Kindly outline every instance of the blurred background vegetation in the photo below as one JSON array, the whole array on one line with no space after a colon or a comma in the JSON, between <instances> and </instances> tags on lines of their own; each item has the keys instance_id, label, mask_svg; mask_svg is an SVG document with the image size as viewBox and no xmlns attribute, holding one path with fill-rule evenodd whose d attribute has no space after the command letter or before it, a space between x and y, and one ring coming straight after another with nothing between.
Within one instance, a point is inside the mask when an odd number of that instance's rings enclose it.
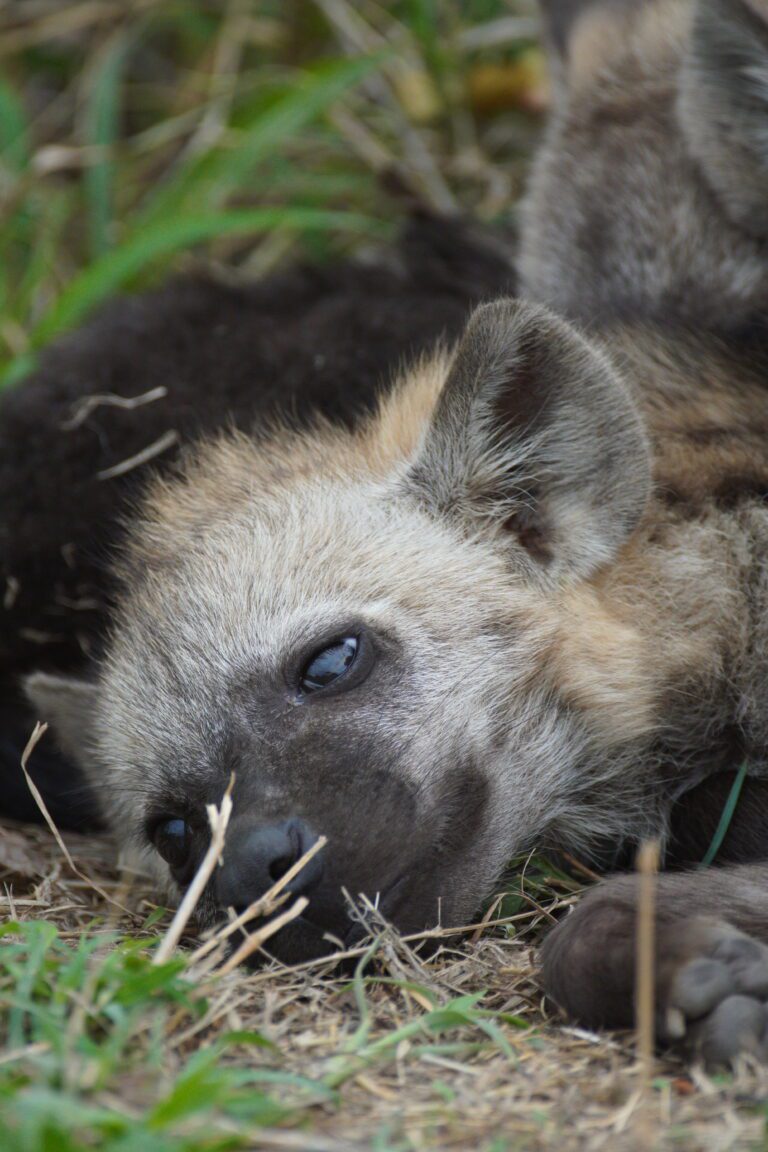
<instances>
[{"instance_id":1,"label":"blurred background vegetation","mask_svg":"<svg viewBox=\"0 0 768 1152\"><path fill-rule=\"evenodd\" d=\"M510 222L523 170L548 97L532 0L18 0L0 0L0 381L14 381L33 365L35 350L117 291L147 287L172 272L212 267L231 276L261 276L289 255L323 259L386 240L413 204Z\"/></svg>"}]
</instances>

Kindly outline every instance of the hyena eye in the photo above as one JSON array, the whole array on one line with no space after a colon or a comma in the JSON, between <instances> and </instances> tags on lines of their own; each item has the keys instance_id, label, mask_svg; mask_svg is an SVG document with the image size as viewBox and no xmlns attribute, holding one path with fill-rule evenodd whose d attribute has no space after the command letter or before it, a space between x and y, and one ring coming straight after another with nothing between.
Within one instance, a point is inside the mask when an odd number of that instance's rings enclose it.
<instances>
[{"instance_id":1,"label":"hyena eye","mask_svg":"<svg viewBox=\"0 0 768 1152\"><path fill-rule=\"evenodd\" d=\"M356 637L345 637L345 638L317 652L305 666L299 677L299 686L302 694L312 694L333 684L348 672L357 659L360 640Z\"/></svg>"},{"instance_id":2,"label":"hyena eye","mask_svg":"<svg viewBox=\"0 0 768 1152\"><path fill-rule=\"evenodd\" d=\"M192 846L191 831L186 821L180 818L170 818L157 824L154 830L153 837L155 846L162 857L172 868L178 870L183 869L188 862Z\"/></svg>"}]
</instances>

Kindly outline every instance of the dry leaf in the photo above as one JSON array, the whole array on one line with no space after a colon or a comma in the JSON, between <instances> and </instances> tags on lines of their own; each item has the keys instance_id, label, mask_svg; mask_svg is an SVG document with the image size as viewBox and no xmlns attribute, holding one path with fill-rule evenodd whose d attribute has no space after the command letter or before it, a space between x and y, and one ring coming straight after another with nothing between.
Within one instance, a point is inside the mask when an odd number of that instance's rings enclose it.
<instances>
[{"instance_id":1,"label":"dry leaf","mask_svg":"<svg viewBox=\"0 0 768 1152\"><path fill-rule=\"evenodd\" d=\"M530 48L508 63L485 63L474 66L469 72L467 79L468 95L471 108L479 116L489 115L511 109L542 112L549 106L549 89L544 55L538 48Z\"/></svg>"},{"instance_id":2,"label":"dry leaf","mask_svg":"<svg viewBox=\"0 0 768 1152\"><path fill-rule=\"evenodd\" d=\"M12 872L17 875L32 878L40 876L43 871L41 865L30 853L28 840L19 832L0 826L0 870Z\"/></svg>"}]
</instances>

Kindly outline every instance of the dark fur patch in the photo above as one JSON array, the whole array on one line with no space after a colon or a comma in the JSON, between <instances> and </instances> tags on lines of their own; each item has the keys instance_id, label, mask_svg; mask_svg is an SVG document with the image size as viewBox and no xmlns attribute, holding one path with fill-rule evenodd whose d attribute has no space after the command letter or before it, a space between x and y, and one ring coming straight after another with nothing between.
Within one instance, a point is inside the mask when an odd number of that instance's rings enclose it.
<instances>
[{"instance_id":1,"label":"dark fur patch","mask_svg":"<svg viewBox=\"0 0 768 1152\"><path fill-rule=\"evenodd\" d=\"M768 500L768 480L764 474L744 473L734 473L723 480L716 488L713 494L713 499L721 508L732 508L744 500L751 499Z\"/></svg>"},{"instance_id":2,"label":"dark fur patch","mask_svg":"<svg viewBox=\"0 0 768 1152\"><path fill-rule=\"evenodd\" d=\"M709 778L686 794L673 809L671 825L671 852L667 861L669 866L694 867L702 861L713 839L733 785L735 772L721 772ZM743 863L766 858L766 813L768 809L768 781L746 778L737 805L717 857L717 864Z\"/></svg>"}]
</instances>

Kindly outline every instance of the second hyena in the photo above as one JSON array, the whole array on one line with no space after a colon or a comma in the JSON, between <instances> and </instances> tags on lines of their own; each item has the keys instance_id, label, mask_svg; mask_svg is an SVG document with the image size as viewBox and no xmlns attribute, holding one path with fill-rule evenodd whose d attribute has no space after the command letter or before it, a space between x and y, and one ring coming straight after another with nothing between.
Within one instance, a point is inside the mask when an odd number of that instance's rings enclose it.
<instances>
[{"instance_id":1,"label":"second hyena","mask_svg":"<svg viewBox=\"0 0 768 1152\"><path fill-rule=\"evenodd\" d=\"M768 305L768 9L765 0L543 0L555 77L553 111L531 175L521 220L520 291L586 323L644 315L656 321L720 327L764 319Z\"/></svg>"},{"instance_id":2,"label":"second hyena","mask_svg":"<svg viewBox=\"0 0 768 1152\"><path fill-rule=\"evenodd\" d=\"M277 427L252 437L221 437L192 452L175 477L154 484L134 519L119 565L122 592L111 639L93 682L35 675L28 693L94 782L118 831L184 888L206 848L205 803L219 799L234 771L234 815L224 860L204 896L203 920L251 903L323 833L329 844L292 885L310 895L308 911L274 938L275 953L290 960L314 955L355 933L342 892L366 892L403 931L467 922L512 856L535 847L558 847L604 861L653 834L671 851L704 852L722 778L746 759L751 777L725 855L742 866L661 878L657 966L660 1034L693 1036L713 1060L747 1049L765 1055L768 1018L768 866L753 863L768 856L768 571L768 346L761 335L761 241L738 222L743 205L709 181L706 203L743 237L741 280L722 256L719 237L700 232L700 271L688 282L681 252L658 253L656 232L648 233L651 256L678 286L654 297L651 277L613 275L614 257L557 231L526 251L522 267L531 293L589 322L588 335L539 303L500 301L477 310L459 344L410 368L370 418L351 431L319 424L307 433ZM622 1024L632 1020L634 888L626 877L596 889L544 944L544 979L552 998L587 1023ZM762 24L753 5L705 2L679 35L665 90L673 101L703 50L699 20L728 18L766 67ZM626 123L641 115L647 88L624 92ZM716 299L734 301L738 323L717 322ZM627 265L637 267L643 235L626 240ZM697 299L706 324L692 331ZM644 41L658 54L668 40ZM571 260L579 274L566 292ZM675 831L673 811L688 813Z\"/></svg>"},{"instance_id":3,"label":"second hyena","mask_svg":"<svg viewBox=\"0 0 768 1152\"><path fill-rule=\"evenodd\" d=\"M670 359L662 338L650 355L636 355L642 342L630 338L633 366L674 387L691 333L710 332L703 362L685 369L687 398L670 424L675 478L657 467L655 487L685 518L695 505L732 509L735 520L761 512L768 494L762 469L752 467L765 426L768 391L768 9L763 0L542 0L556 78L555 109L532 175L524 208L520 268L523 290L606 334L614 352L625 343L627 318L677 345ZM709 1056L725 1058L744 1047L768 1056L768 972L765 949L754 940L768 941L768 866L753 866L662 878L657 971L660 1035L677 1037L685 1031L685 1014L701 1022L689 1031ZM624 878L597 889L550 938L544 951L545 981L551 993L570 1013L592 1024L628 1024L633 1016L635 891L632 881ZM752 770L725 843L728 859L758 861L768 859L768 790L759 778L766 747L766 730L741 746L742 718L753 709L735 688L734 757L745 756ZM723 772L684 792L671 856L688 861L700 858L726 801L733 777ZM766 656L765 604L759 593L746 641L757 671ZM764 588L765 542L761 532L749 544L753 588ZM747 378L758 385L753 395L755 425L736 414ZM710 389L695 390L696 375L725 385L714 409ZM737 939L726 923L740 926L752 939ZM758 701L762 686L756 680L750 699ZM686 472L692 484L677 481Z\"/></svg>"}]
</instances>

